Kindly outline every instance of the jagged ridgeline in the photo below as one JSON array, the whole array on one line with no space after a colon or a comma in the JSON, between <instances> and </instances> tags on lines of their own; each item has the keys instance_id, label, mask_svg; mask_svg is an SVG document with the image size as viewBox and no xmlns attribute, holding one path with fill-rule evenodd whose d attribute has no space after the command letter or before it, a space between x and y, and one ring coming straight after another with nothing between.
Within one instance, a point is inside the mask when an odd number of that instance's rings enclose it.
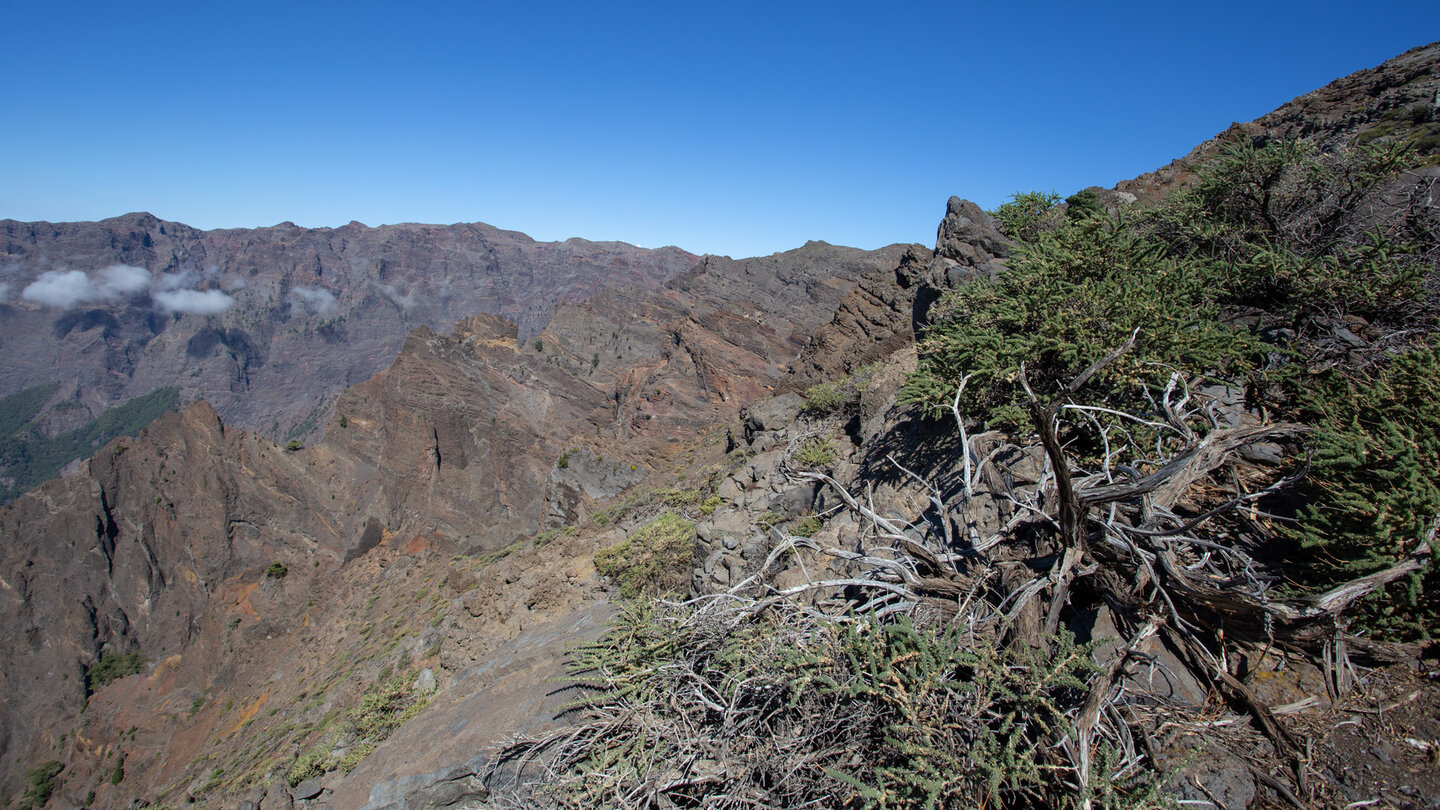
<instances>
[{"instance_id":1,"label":"jagged ridgeline","mask_svg":"<svg viewBox=\"0 0 1440 810\"><path fill-rule=\"evenodd\" d=\"M49 436L36 424L37 418L59 388L58 382L34 387L0 399L0 504L8 503L20 494L42 482L57 476L65 465L74 460L88 457L115 437L134 435L162 414L176 409L179 401L178 389L174 387L161 388L104 411L96 418L78 427Z\"/></svg>"},{"instance_id":2,"label":"jagged ridgeline","mask_svg":"<svg viewBox=\"0 0 1440 810\"><path fill-rule=\"evenodd\" d=\"M1437 353L1437 211L1424 203L1436 177L1408 145L1386 140L1323 153L1291 139L1236 142L1198 167L1191 186L1153 207L1097 195L1020 194L993 213L1018 246L1005 271L956 286L930 309L916 368L901 391L928 442L956 451L915 473L887 454L879 462L930 488L931 510L911 525L886 519L827 475L801 451L827 423L849 420L845 383L813 386L785 456L789 478L826 486L874 532L843 548L825 546L832 534L772 528L769 556L728 589L631 605L608 635L574 652L571 669L584 693L570 707L581 723L512 746L490 775L511 806L624 807L634 796L661 797L675 806L988 807L1147 807L1172 805L1188 764L1226 749L1190 736L1154 748L1155 728L1185 711L1152 695L1120 704L1128 660L1157 636L1179 656L1171 661L1252 717L1281 769L1301 744L1223 661L1273 646L1319 661L1356 632L1379 644L1432 637L1440 611L1432 559L1440 507L1440 357ZM1278 796L1306 795L1303 763L1275 791ZM1012 462L997 476L995 460L1028 455L1033 463L1026 486ZM1082 617L1096 609L1113 617L1118 643ZM1335 695L1350 688L1344 660L1328 670ZM541 763L542 781L508 781Z\"/></svg>"}]
</instances>

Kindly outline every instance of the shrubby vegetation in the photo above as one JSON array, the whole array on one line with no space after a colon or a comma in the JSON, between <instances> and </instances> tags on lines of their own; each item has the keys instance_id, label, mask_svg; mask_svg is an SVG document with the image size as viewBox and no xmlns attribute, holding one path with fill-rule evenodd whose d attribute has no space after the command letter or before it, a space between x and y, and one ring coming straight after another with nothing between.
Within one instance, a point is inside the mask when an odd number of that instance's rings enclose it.
<instances>
[{"instance_id":1,"label":"shrubby vegetation","mask_svg":"<svg viewBox=\"0 0 1440 810\"><path fill-rule=\"evenodd\" d=\"M360 703L323 732L322 740L300 755L287 773L287 779L291 787L331 771L350 772L384 740L429 705L433 695L419 693L411 686L417 674L409 670L377 682L361 697Z\"/></svg>"},{"instance_id":2,"label":"shrubby vegetation","mask_svg":"<svg viewBox=\"0 0 1440 810\"><path fill-rule=\"evenodd\" d=\"M1295 587L1320 588L1394 564L1429 536L1440 504L1434 471L1440 468L1440 368L1436 361L1436 269L1440 251L1434 212L1390 201L1401 208L1386 219L1374 214L1379 189L1405 185L1400 172L1414 161L1404 144L1386 141L1335 154L1318 154L1301 141L1232 145L1198 169L1195 183L1155 208L1112 216L1057 217L1054 195L1021 194L995 212L1007 233L1023 241L1009 271L994 281L980 280L952 292L936 306L934 324L921 339L921 367L905 388L906 397L939 413L948 412L963 380L960 411L993 427L1020 430L1029 423L1020 376L1022 364L1038 397L1054 398L1064 383L1136 334L1135 346L1102 369L1070 399L1153 420L1160 392L1173 373L1192 383L1222 382L1244 391L1250 407L1313 427L1306 449L1314 461L1300 490L1298 522L1278 534L1305 547L1307 564L1287 571ZM1439 617L1434 573L1371 601L1371 618L1409 616L1406 632L1424 635ZM1131 423L1132 444L1115 461L1139 464L1153 451L1155 433Z\"/></svg>"},{"instance_id":3,"label":"shrubby vegetation","mask_svg":"<svg viewBox=\"0 0 1440 810\"><path fill-rule=\"evenodd\" d=\"M1433 538L1440 503L1440 367L1435 294L1440 245L1431 208L1377 219L1373 196L1407 164L1405 150L1386 145L1321 156L1294 142L1235 145L1199 169L1196 185L1154 209L1107 213L1096 194L1072 196L1061 215L1056 194L1018 195L997 212L1005 231L1022 242L1006 273L955 289L936 306L905 396L930 413L970 425L963 479L954 498L934 487L935 525L902 525L867 510L856 496L844 502L874 525L875 544L837 550L805 538L819 521L800 521L753 576L725 593L681 603L642 599L630 604L609 634L573 654L573 673L587 693L568 708L582 714L578 726L512 745L492 775L495 786L507 763L543 763L544 782L516 785L515 806L845 807L893 808L1166 806L1164 755L1183 760L1183 743L1157 758L1150 736L1179 709L1124 695L1127 653L1108 652L1104 669L1066 632L1062 614L1087 601L1110 612L1122 651L1159 637L1181 668L1252 717L1279 760L1304 764L1304 751L1225 661L1245 643L1307 652L1354 631L1355 576L1384 571L1389 581L1421 565L1413 551ZM990 539L978 536L965 511L987 451L971 454L982 430L995 450L1029 446L1040 433L1048 469L1034 489L1011 488L1011 502L1028 510ZM1362 611L1372 638L1426 634L1439 615L1433 569L1374 595ZM784 590L765 571L808 553L857 565ZM1235 462L1254 435L1284 443L1280 467ZM807 390L807 414L828 415L847 406L841 382ZM944 560L927 543L969 544L971 553ZM616 578L635 556L601 552ZM822 449L817 441L794 448L802 466ZM1219 413L1216 390L1243 401ZM681 571L688 534L672 564Z\"/></svg>"},{"instance_id":4,"label":"shrubby vegetation","mask_svg":"<svg viewBox=\"0 0 1440 810\"><path fill-rule=\"evenodd\" d=\"M109 653L102 655L98 662L86 671L86 683L88 692L92 693L120 678L142 672L150 660L137 652L127 654Z\"/></svg>"},{"instance_id":5,"label":"shrubby vegetation","mask_svg":"<svg viewBox=\"0 0 1440 810\"><path fill-rule=\"evenodd\" d=\"M693 523L674 513L665 512L620 542L599 551L594 558L598 573L613 579L619 584L622 597L633 598L647 595L654 596L682 589L686 584L696 535Z\"/></svg>"},{"instance_id":6,"label":"shrubby vegetation","mask_svg":"<svg viewBox=\"0 0 1440 810\"><path fill-rule=\"evenodd\" d=\"M510 751L510 756L550 756L556 778L522 801L533 807L621 807L628 796L662 797L663 806L915 808L954 807L1077 807L1088 797L1095 807L1153 806L1154 784L1142 778L1096 779L1082 790L1063 783L1064 755L1055 747L1034 745L1036 739L1060 739L1073 732L1066 714L1084 698L1085 677L1095 672L1089 648L1063 636L1049 653L972 643L966 626L859 618L849 623L821 622L785 602L768 611L713 611L644 601L627 605L609 635L572 653L571 674L592 692L567 707L587 712L587 723Z\"/></svg>"},{"instance_id":7,"label":"shrubby vegetation","mask_svg":"<svg viewBox=\"0 0 1440 810\"><path fill-rule=\"evenodd\" d=\"M7 502L36 485L57 476L62 468L73 460L90 456L102 445L119 436L132 436L164 413L175 410L178 404L178 389L173 387L161 388L107 410L87 425L51 438L44 437L29 429L29 424L56 389L56 384L34 388L0 399L0 470L15 481L7 488L0 487L0 503Z\"/></svg>"},{"instance_id":8,"label":"shrubby vegetation","mask_svg":"<svg viewBox=\"0 0 1440 810\"><path fill-rule=\"evenodd\" d=\"M36 810L45 806L48 802L57 785L55 779L64 770L64 764L58 761L50 760L28 771L26 777L27 787L20 801L19 807L23 810Z\"/></svg>"}]
</instances>

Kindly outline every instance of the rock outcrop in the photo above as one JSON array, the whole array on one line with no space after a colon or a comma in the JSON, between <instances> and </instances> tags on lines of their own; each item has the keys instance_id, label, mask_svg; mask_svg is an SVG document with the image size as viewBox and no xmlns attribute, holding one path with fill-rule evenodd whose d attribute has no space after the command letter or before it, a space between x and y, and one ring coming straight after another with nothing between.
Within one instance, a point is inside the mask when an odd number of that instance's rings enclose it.
<instances>
[{"instance_id":1,"label":"rock outcrop","mask_svg":"<svg viewBox=\"0 0 1440 810\"><path fill-rule=\"evenodd\" d=\"M885 358L912 342L928 322L928 310L944 292L977 277L991 278L1003 269L1003 260L1009 256L1012 242L1000 233L993 218L970 201L951 196L939 227L934 251L918 245L908 246L895 266L863 276L855 288L841 300L830 323L818 328L796 360L791 364L778 390L798 391Z\"/></svg>"}]
</instances>

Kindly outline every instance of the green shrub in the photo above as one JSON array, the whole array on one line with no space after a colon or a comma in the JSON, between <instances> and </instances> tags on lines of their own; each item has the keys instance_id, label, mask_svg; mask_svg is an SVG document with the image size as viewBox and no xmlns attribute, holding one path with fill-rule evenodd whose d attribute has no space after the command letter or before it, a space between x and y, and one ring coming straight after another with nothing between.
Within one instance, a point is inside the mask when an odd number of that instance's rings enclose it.
<instances>
[{"instance_id":1,"label":"green shrub","mask_svg":"<svg viewBox=\"0 0 1440 810\"><path fill-rule=\"evenodd\" d=\"M560 454L557 461L557 469L567 469L569 465L569 452L565 451Z\"/></svg>"},{"instance_id":2,"label":"green shrub","mask_svg":"<svg viewBox=\"0 0 1440 810\"><path fill-rule=\"evenodd\" d=\"M1168 256L1161 245L1130 232L1118 221L1097 217L1041 234L1015 258L997 280L978 279L947 294L932 311L933 323L920 342L921 363L902 391L903 398L939 410L948 408L961 379L971 374L962 403L966 415L1013 428L1026 423L1019 373L1022 361L1036 394L1045 399L1093 362L1126 343L1134 329L1140 329L1136 346L1090 380L1091 400L1105 400L1111 408L1146 411L1151 407L1145 386L1162 387L1173 371L1229 377L1245 373L1264 352L1254 336L1223 324L1217 301L1222 268L1207 260Z\"/></svg>"},{"instance_id":3,"label":"green shrub","mask_svg":"<svg viewBox=\"0 0 1440 810\"><path fill-rule=\"evenodd\" d=\"M60 761L50 760L28 771L26 775L27 787L21 799L20 808L35 809L44 807L57 787L55 779L64 769L64 765Z\"/></svg>"},{"instance_id":4,"label":"green shrub","mask_svg":"<svg viewBox=\"0 0 1440 810\"><path fill-rule=\"evenodd\" d=\"M101 656L100 660L85 673L88 691L92 693L117 679L142 672L149 659L137 652L127 654L107 653Z\"/></svg>"},{"instance_id":5,"label":"green shrub","mask_svg":"<svg viewBox=\"0 0 1440 810\"><path fill-rule=\"evenodd\" d=\"M658 797L658 803L702 807L743 796L757 806L886 808L890 810L967 807L1078 807L1088 792L1097 807L1155 807L1155 779L1145 771L1128 779L1110 781L1114 768L1096 767L1086 791L1076 790L1075 773L1060 747L1075 734L1067 715L1076 711L1096 670L1088 648L1062 635L1048 652L975 644L964 625L917 624L904 617L890 623L863 617L844 623L824 620L786 603L731 615L641 601L625 605L609 634L572 652L570 671L592 694L565 707L583 713L575 741L537 796L536 807L615 807L626 794ZM726 779L678 784L654 767L656 763L692 761L718 750L727 751ZM1114 753L1103 740L1095 753L1098 762L1114 762Z\"/></svg>"},{"instance_id":6,"label":"green shrub","mask_svg":"<svg viewBox=\"0 0 1440 810\"><path fill-rule=\"evenodd\" d=\"M1067 206L1066 216L1071 222L1076 222L1105 213L1097 192L1092 189L1084 189L1066 198L1065 202Z\"/></svg>"},{"instance_id":7,"label":"green shrub","mask_svg":"<svg viewBox=\"0 0 1440 810\"><path fill-rule=\"evenodd\" d=\"M1306 503L1299 512L1299 523L1285 532L1307 551L1299 556L1309 584L1321 587L1389 567L1416 549L1440 510L1440 347L1417 350L1393 359L1387 368L1362 374L1331 371L1314 380L1304 393L1303 405L1316 428L1309 444L1313 454L1309 473L1302 490ZM1428 571L1368 600L1369 623L1403 635L1431 638L1440 616L1440 584L1433 562Z\"/></svg>"},{"instance_id":8,"label":"green shrub","mask_svg":"<svg viewBox=\"0 0 1440 810\"><path fill-rule=\"evenodd\" d=\"M635 598L645 594L657 595L678 590L685 586L694 552L695 524L667 511L620 542L597 552L595 562L597 572L618 582L623 597Z\"/></svg>"},{"instance_id":9,"label":"green shrub","mask_svg":"<svg viewBox=\"0 0 1440 810\"><path fill-rule=\"evenodd\" d=\"M833 383L822 383L809 387L804 394L805 400L801 407L801 411L808 414L823 415L837 411L844 402L844 396L840 389Z\"/></svg>"},{"instance_id":10,"label":"green shrub","mask_svg":"<svg viewBox=\"0 0 1440 810\"><path fill-rule=\"evenodd\" d=\"M814 536L824 525L819 517L811 515L803 518L789 528L789 534L795 536L808 538Z\"/></svg>"},{"instance_id":11,"label":"green shrub","mask_svg":"<svg viewBox=\"0 0 1440 810\"><path fill-rule=\"evenodd\" d=\"M288 452L295 452L303 448L303 444L297 439L293 439L288 441L284 449Z\"/></svg>"},{"instance_id":12,"label":"green shrub","mask_svg":"<svg viewBox=\"0 0 1440 810\"><path fill-rule=\"evenodd\" d=\"M1059 195L1053 192L1032 192L1012 194L1010 200L989 213L997 219L1001 232L1012 239L1030 241L1036 238L1042 230L1054 227L1058 221L1055 212L1060 199Z\"/></svg>"},{"instance_id":13,"label":"green shrub","mask_svg":"<svg viewBox=\"0 0 1440 810\"><path fill-rule=\"evenodd\" d=\"M124 767L125 759L123 753L118 753L116 759L115 764L110 776L110 784L117 785L124 781L125 775Z\"/></svg>"},{"instance_id":14,"label":"green shrub","mask_svg":"<svg viewBox=\"0 0 1440 810\"><path fill-rule=\"evenodd\" d=\"M702 515L707 516L713 515L717 508L725 502L719 495L712 495L700 503L699 510Z\"/></svg>"},{"instance_id":15,"label":"green shrub","mask_svg":"<svg viewBox=\"0 0 1440 810\"><path fill-rule=\"evenodd\" d=\"M834 462L837 456L836 449L830 440L822 437L812 437L802 442L796 450L793 458L796 463L804 468L812 469L825 467Z\"/></svg>"},{"instance_id":16,"label":"green shrub","mask_svg":"<svg viewBox=\"0 0 1440 810\"><path fill-rule=\"evenodd\" d=\"M273 579L284 579L288 574L288 567L279 561L275 561L268 565L263 573L265 577Z\"/></svg>"}]
</instances>

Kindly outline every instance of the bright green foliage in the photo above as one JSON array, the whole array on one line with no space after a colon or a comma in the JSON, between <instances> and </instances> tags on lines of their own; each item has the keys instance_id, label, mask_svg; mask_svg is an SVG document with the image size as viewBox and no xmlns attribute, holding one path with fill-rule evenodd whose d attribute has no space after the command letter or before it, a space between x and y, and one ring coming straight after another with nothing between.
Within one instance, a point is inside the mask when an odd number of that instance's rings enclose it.
<instances>
[{"instance_id":1,"label":"bright green foliage","mask_svg":"<svg viewBox=\"0 0 1440 810\"><path fill-rule=\"evenodd\" d=\"M1066 198L1066 218L1073 222L1081 221L1100 214L1104 212L1098 193L1092 189L1084 189Z\"/></svg>"},{"instance_id":2,"label":"bright green foliage","mask_svg":"<svg viewBox=\"0 0 1440 810\"><path fill-rule=\"evenodd\" d=\"M820 437L812 437L803 441L795 451L794 460L800 467L812 469L825 467L834 462L837 456L836 449L830 440Z\"/></svg>"},{"instance_id":3,"label":"bright green foliage","mask_svg":"<svg viewBox=\"0 0 1440 810\"><path fill-rule=\"evenodd\" d=\"M1000 230L1008 237L1022 241L1032 241L1044 230L1053 229L1058 223L1056 209L1061 198L1055 192L1030 192L1013 194L1010 200L989 213L998 220Z\"/></svg>"},{"instance_id":4,"label":"bright green foliage","mask_svg":"<svg viewBox=\"0 0 1440 810\"><path fill-rule=\"evenodd\" d=\"M793 536L804 537L812 537L824 526L823 521L817 516L811 515L803 518L789 528L788 533Z\"/></svg>"},{"instance_id":5,"label":"bright green foliage","mask_svg":"<svg viewBox=\"0 0 1440 810\"><path fill-rule=\"evenodd\" d=\"M1216 299L1220 269L1210 262L1169 257L1157 243L1135 235L1116 221L1098 217L1040 234L996 281L980 279L952 291L933 310L934 325L923 335L921 369L905 384L906 399L936 407L948 406L962 377L972 375L962 405L967 414L1011 427L1025 422L1019 372L1022 361L1038 397L1047 398L1076 374L1128 340L1133 330L1140 329L1135 348L1104 369L1090 384L1111 407L1145 410L1149 405L1142 385L1162 387L1175 368L1192 374L1239 375L1252 367L1260 349L1255 338L1222 324Z\"/></svg>"},{"instance_id":6,"label":"bright green foliage","mask_svg":"<svg viewBox=\"0 0 1440 810\"><path fill-rule=\"evenodd\" d=\"M88 691L92 693L117 679L142 672L149 659L136 652L127 654L109 653L103 654L97 664L86 671L86 680Z\"/></svg>"},{"instance_id":7,"label":"bright green foliage","mask_svg":"<svg viewBox=\"0 0 1440 810\"><path fill-rule=\"evenodd\" d=\"M1361 376L1330 372L1313 381L1302 399L1314 421L1313 460L1307 483L1308 504L1300 511L1300 524L1289 532L1309 553L1303 555L1310 580L1320 585L1374 572L1393 564L1418 548L1440 513L1440 373L1439 347L1418 350L1397 358L1381 371ZM1433 564L1422 589L1419 576L1384 599L1371 601L1372 621L1409 635L1431 636L1440 617L1440 585Z\"/></svg>"},{"instance_id":8,"label":"bright green foliage","mask_svg":"<svg viewBox=\"0 0 1440 810\"><path fill-rule=\"evenodd\" d=\"M287 566L280 562L276 561L268 565L264 572L264 577L275 579L282 579L288 575L288 570Z\"/></svg>"},{"instance_id":9,"label":"bright green foliage","mask_svg":"<svg viewBox=\"0 0 1440 810\"><path fill-rule=\"evenodd\" d=\"M10 437L18 432L29 422L37 416L44 405L59 388L59 382L37 386L0 398L0 438Z\"/></svg>"},{"instance_id":10,"label":"bright green foliage","mask_svg":"<svg viewBox=\"0 0 1440 810\"><path fill-rule=\"evenodd\" d=\"M119 753L116 758L115 764L110 776L110 783L114 785L120 784L125 779L124 765L125 759L123 753Z\"/></svg>"},{"instance_id":11,"label":"bright green foliage","mask_svg":"<svg viewBox=\"0 0 1440 810\"><path fill-rule=\"evenodd\" d=\"M620 586L622 597L633 598L646 594L657 595L681 589L687 580L696 537L694 523L667 511L620 542L597 552L595 562L597 572L615 580Z\"/></svg>"},{"instance_id":12,"label":"bright green foliage","mask_svg":"<svg viewBox=\"0 0 1440 810\"><path fill-rule=\"evenodd\" d=\"M1420 295L1425 263L1418 255L1422 242L1435 237L1406 219L1392 236L1372 231L1361 209L1370 190L1414 163L1413 154L1402 144L1367 147L1339 155L1317 155L1305 142L1278 140L1259 146L1247 143L1230 146L1198 169L1195 183L1147 214L1140 226L1181 254L1213 258L1227 266L1224 282L1228 302L1269 308L1340 310L1374 315L1398 300Z\"/></svg>"},{"instance_id":13,"label":"bright green foliage","mask_svg":"<svg viewBox=\"0 0 1440 810\"><path fill-rule=\"evenodd\" d=\"M60 761L50 760L28 771L26 775L27 787L21 799L19 807L23 810L36 810L45 806L56 788L55 778L63 771L64 767Z\"/></svg>"},{"instance_id":14,"label":"bright green foliage","mask_svg":"<svg viewBox=\"0 0 1440 810\"><path fill-rule=\"evenodd\" d=\"M1304 549L1286 573L1310 590L1388 567L1414 548L1440 509L1440 387L1436 381L1436 302L1425 286L1440 259L1435 217L1422 211L1375 227L1374 192L1415 161L1405 143L1387 142L1321 155L1300 141L1233 144L1198 168L1194 185L1126 222L1098 212L1035 229L998 280L975 280L943 298L931 312L932 327L922 336L920 368L903 391L908 399L938 410L948 408L963 377L971 376L960 406L964 415L1001 427L1029 429L1019 377L1022 361L1039 399L1049 402L1066 382L1139 330L1136 346L1096 375L1073 400L1142 416L1155 412L1155 398L1174 371L1190 382L1212 376L1238 384L1273 416L1310 423L1313 465L1301 490L1299 524L1280 530ZM1440 588L1433 571L1372 599L1367 620L1376 628L1422 636L1440 615ZM1374 342L1352 353L1331 324L1363 323ZM1130 423L1128 449L1115 459L1130 464L1156 437ZM1282 327L1291 335L1278 344L1261 341L1262 330ZM1073 453L1091 452L1073 431L1064 437ZM1230 328L1230 318L1253 328Z\"/></svg>"}]
</instances>

